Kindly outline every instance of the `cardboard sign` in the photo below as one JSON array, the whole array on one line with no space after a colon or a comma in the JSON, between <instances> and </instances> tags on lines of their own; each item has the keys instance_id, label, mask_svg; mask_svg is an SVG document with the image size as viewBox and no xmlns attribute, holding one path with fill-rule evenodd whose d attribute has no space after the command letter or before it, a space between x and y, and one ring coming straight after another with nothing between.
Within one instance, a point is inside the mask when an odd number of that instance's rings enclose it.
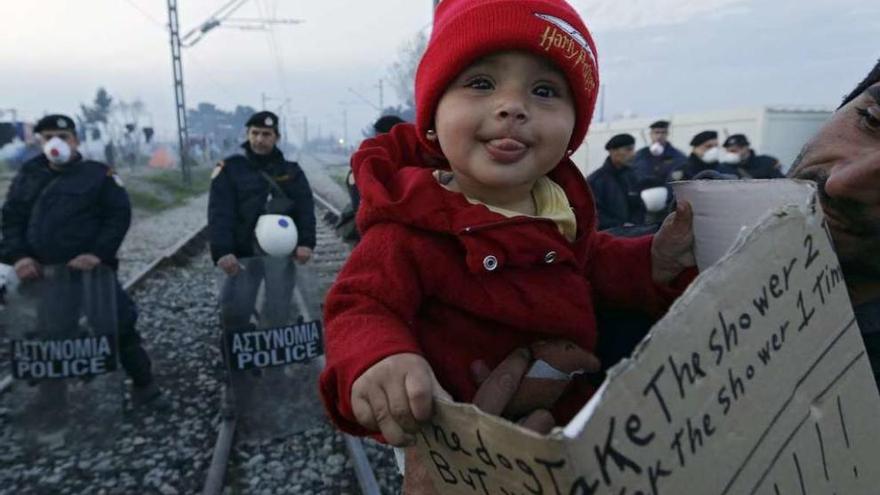
<instances>
[{"instance_id":1,"label":"cardboard sign","mask_svg":"<svg viewBox=\"0 0 880 495\"><path fill-rule=\"evenodd\" d=\"M11 340L11 349L13 376L17 379L29 380L38 379L71 378L95 376L114 371L117 367L116 343L114 335L101 335L78 338L45 340Z\"/></svg>"},{"instance_id":2,"label":"cardboard sign","mask_svg":"<svg viewBox=\"0 0 880 495\"><path fill-rule=\"evenodd\" d=\"M877 493L880 477L876 464L880 451L880 400L835 253L814 196L802 208L788 207L769 216L738 240L731 252L703 273L654 328L630 359L613 368L603 386L570 424L543 438L496 417L487 416L470 405L439 403L434 421L423 428L418 445L440 494L611 494L616 495Z\"/></svg>"},{"instance_id":3,"label":"cardboard sign","mask_svg":"<svg viewBox=\"0 0 880 495\"><path fill-rule=\"evenodd\" d=\"M227 331L225 337L226 349L230 367L236 371L287 365L297 363L306 362L323 354L323 343L321 321L313 321L293 325L263 329L254 329Z\"/></svg>"}]
</instances>

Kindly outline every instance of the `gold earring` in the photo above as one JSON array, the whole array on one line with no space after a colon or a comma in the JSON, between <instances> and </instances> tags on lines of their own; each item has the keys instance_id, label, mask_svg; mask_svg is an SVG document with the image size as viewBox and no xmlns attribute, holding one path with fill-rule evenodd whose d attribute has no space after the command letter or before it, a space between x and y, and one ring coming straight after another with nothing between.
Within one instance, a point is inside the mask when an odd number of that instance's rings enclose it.
<instances>
[{"instance_id":1,"label":"gold earring","mask_svg":"<svg viewBox=\"0 0 880 495\"><path fill-rule=\"evenodd\" d=\"M432 129L428 129L426 133L426 138L430 141L435 141L437 138L436 131Z\"/></svg>"}]
</instances>

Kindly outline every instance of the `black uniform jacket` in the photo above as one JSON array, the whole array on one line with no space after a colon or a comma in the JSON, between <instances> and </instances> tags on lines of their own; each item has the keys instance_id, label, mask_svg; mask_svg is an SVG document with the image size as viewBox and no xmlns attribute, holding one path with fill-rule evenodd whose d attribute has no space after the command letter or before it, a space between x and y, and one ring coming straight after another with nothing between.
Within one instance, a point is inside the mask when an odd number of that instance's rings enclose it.
<instances>
[{"instance_id":1,"label":"black uniform jacket","mask_svg":"<svg viewBox=\"0 0 880 495\"><path fill-rule=\"evenodd\" d=\"M644 204L640 196L640 190L635 171L629 167L617 168L611 163L610 158L607 158L602 167L594 172L589 176L588 181L594 196L599 216L599 229L602 230L622 226L626 224L640 225L644 223L646 211Z\"/></svg>"},{"instance_id":2,"label":"black uniform jacket","mask_svg":"<svg viewBox=\"0 0 880 495\"><path fill-rule=\"evenodd\" d=\"M783 178L784 176L781 171L779 162L776 158L766 155L756 155L753 150L747 159L737 165L738 169L738 175L742 178L768 179L777 178Z\"/></svg>"},{"instance_id":3,"label":"black uniform jacket","mask_svg":"<svg viewBox=\"0 0 880 495\"><path fill-rule=\"evenodd\" d=\"M297 163L284 160L283 154L277 148L267 156L255 155L246 142L243 146L245 154L234 155L218 163L210 188L208 215L211 254L214 261L228 254L233 254L237 257L255 256L255 228L258 218L266 212L266 206L272 187L260 171L267 173L283 191L293 205L283 213L294 219L298 232L298 246L314 248L316 241L316 224L312 192L307 178Z\"/></svg>"},{"instance_id":4,"label":"black uniform jacket","mask_svg":"<svg viewBox=\"0 0 880 495\"><path fill-rule=\"evenodd\" d=\"M89 253L96 255L105 264L115 269L118 264L116 254L131 223L131 206L126 191L107 165L77 156L60 171L51 169L47 158L42 154L25 163L13 180L2 209L2 241L0 245L0 260L11 265L23 257L32 257L42 264L54 264L65 263L79 255Z\"/></svg>"},{"instance_id":5,"label":"black uniform jacket","mask_svg":"<svg viewBox=\"0 0 880 495\"><path fill-rule=\"evenodd\" d=\"M640 188L645 189L664 185L671 180L677 180L670 178L670 173L682 167L687 162L687 157L680 151L669 143L664 146L664 152L658 156L651 155L649 148L645 147L637 151L633 161L632 168L635 172L638 179Z\"/></svg>"}]
</instances>

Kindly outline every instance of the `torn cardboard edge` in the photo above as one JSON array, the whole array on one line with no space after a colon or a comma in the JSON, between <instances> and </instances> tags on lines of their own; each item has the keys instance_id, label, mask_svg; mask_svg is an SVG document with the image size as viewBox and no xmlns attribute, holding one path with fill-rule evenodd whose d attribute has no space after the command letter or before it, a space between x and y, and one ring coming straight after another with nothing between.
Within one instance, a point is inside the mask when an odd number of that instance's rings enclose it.
<instances>
[{"instance_id":1,"label":"torn cardboard edge","mask_svg":"<svg viewBox=\"0 0 880 495\"><path fill-rule=\"evenodd\" d=\"M434 420L421 431L419 448L440 493L620 493L750 493L780 486L785 494L800 486L841 489L849 493L864 493L864 487L880 485L880 475L862 462L877 457L880 431L871 427L880 403L830 237L823 224L815 193L806 196L802 205L769 212L756 227L739 236L729 253L699 276L642 343L631 358L615 367L601 388L568 425L543 437L467 404L438 403ZM740 345L710 368L710 353L704 347L717 314L725 328L722 312L740 316ZM653 382L666 365L675 370L678 390L668 368L663 383L670 407L647 398L647 380L657 368ZM750 297L769 286L776 302L759 316L750 306ZM764 340L782 349L774 361L758 363ZM730 393L737 394L737 384L749 389L748 399L731 405ZM812 280L817 273L828 285L828 293ZM730 373L730 389L725 383L716 398L713 393L726 377ZM785 272L786 292L780 289L779 267ZM790 323L802 318L799 329L785 332ZM756 321L751 334L747 311L752 311Z\"/></svg>"},{"instance_id":2,"label":"torn cardboard edge","mask_svg":"<svg viewBox=\"0 0 880 495\"><path fill-rule=\"evenodd\" d=\"M773 209L760 216L755 224L750 227L740 229L730 243L730 249L707 269L700 272L687 289L670 307L667 314L682 310L690 304L695 296L704 290L705 286L716 286L715 275L737 261L739 254L749 242L776 225L768 220L787 216L794 212L799 212L804 215L808 224L817 225L824 221L824 214L819 206L815 185L812 181L791 180L785 182L791 182L802 188L804 197L800 204L783 206ZM639 359L650 346L653 336L660 326L658 321L633 351L630 356L623 359L607 371L606 378L590 400L568 424L562 428L564 435L569 438L576 438L597 407L610 382L629 369L639 364ZM762 180L734 181L692 181L706 183L731 182L744 182L746 187L754 183L765 184L772 180ZM720 232L710 231L703 233L708 237L730 236L731 232Z\"/></svg>"}]
</instances>

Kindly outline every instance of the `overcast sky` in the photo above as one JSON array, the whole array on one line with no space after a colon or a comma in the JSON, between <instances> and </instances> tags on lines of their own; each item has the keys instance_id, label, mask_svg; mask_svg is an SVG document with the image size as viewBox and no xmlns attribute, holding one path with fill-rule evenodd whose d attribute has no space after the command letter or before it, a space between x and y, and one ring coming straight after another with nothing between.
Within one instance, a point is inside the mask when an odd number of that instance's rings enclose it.
<instances>
[{"instance_id":1,"label":"overcast sky","mask_svg":"<svg viewBox=\"0 0 880 495\"><path fill-rule=\"evenodd\" d=\"M627 112L648 116L769 104L833 106L880 57L880 3L876 0L573 0L597 40L608 118ZM233 18L302 18L303 24L276 27L269 32L216 29L183 53L188 107L207 100L229 110L237 103L260 107L263 92L272 107L289 97L296 124L307 114L312 136L319 130L343 135L343 109L348 112L348 133L352 139L376 116L376 111L352 93L350 88L378 104L377 80L388 75L388 67L396 58L400 45L431 25L431 0L250 0ZM91 101L98 86L104 86L116 99L143 101L161 135L169 136L175 128L166 0L1 0L0 17L4 22L0 53L0 110L14 107L23 118L33 120L47 111L77 112L79 103ZM179 21L184 32L198 25L229 0L182 0ZM399 103L393 91L386 85L385 104ZM301 125L291 130L301 134Z\"/></svg>"}]
</instances>

